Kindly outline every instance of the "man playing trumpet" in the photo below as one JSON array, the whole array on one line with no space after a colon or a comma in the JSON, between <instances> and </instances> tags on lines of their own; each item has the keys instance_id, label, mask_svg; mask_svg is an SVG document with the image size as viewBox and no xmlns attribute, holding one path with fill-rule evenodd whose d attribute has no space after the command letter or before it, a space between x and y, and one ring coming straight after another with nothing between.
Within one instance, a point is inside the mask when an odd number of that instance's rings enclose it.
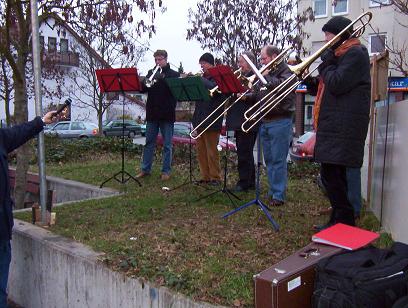
<instances>
[{"instance_id":1,"label":"man playing trumpet","mask_svg":"<svg viewBox=\"0 0 408 308\"><path fill-rule=\"evenodd\" d=\"M136 178L141 178L150 175L153 161L157 138L159 131L163 137L163 159L161 179L168 180L170 176L172 156L172 140L174 128L176 101L164 79L167 78L175 78L179 77L179 73L171 69L167 59L167 52L164 50L157 50L154 54L154 58L156 66L155 69L149 71L142 86L142 92L147 92L148 96L146 106L146 139L141 167L141 171Z\"/></svg>"}]
</instances>

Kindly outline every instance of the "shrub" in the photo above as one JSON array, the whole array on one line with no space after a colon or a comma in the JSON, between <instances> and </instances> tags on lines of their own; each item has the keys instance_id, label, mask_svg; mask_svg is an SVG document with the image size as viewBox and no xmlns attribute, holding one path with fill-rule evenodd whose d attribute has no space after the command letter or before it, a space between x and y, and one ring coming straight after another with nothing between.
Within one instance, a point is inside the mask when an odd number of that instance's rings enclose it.
<instances>
[{"instance_id":1,"label":"shrub","mask_svg":"<svg viewBox=\"0 0 408 308\"><path fill-rule=\"evenodd\" d=\"M45 156L47 162L74 161L85 159L91 159L97 155L121 153L122 145L122 139L119 137L99 137L93 138L71 139L63 139L53 136L45 136ZM126 154L141 155L142 151L142 146L133 144L131 139L125 138L124 143L124 147ZM36 155L32 163L36 163Z\"/></svg>"}]
</instances>

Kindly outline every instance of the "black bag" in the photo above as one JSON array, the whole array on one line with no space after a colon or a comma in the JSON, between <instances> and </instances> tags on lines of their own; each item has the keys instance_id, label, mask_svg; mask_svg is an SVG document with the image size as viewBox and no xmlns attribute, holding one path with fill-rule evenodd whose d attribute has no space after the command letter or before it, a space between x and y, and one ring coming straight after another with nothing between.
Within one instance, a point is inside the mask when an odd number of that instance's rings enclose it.
<instances>
[{"instance_id":1,"label":"black bag","mask_svg":"<svg viewBox=\"0 0 408 308\"><path fill-rule=\"evenodd\" d=\"M384 308L391 307L400 298L408 294L408 245L396 242L390 249L380 249L372 246L322 259L316 266L316 277L313 298L313 307L317 308L336 307L347 308L351 307Z\"/></svg>"}]
</instances>

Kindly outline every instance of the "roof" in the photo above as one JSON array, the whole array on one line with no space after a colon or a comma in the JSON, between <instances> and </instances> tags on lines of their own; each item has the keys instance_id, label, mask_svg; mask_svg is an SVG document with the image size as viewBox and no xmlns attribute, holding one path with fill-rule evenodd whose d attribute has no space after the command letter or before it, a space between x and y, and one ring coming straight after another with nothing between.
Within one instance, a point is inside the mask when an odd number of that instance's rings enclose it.
<instances>
[{"instance_id":1,"label":"roof","mask_svg":"<svg viewBox=\"0 0 408 308\"><path fill-rule=\"evenodd\" d=\"M101 63L103 67L108 68L112 68L110 64L100 56L98 52L94 49L74 30L68 25L66 21L61 18L58 14L52 12L45 15L44 14L40 20L40 24L50 18L54 19L57 23L65 28L86 50L88 50L91 55ZM146 109L145 103L141 100L125 93L124 96L131 101L136 104ZM118 94L122 95L121 93Z\"/></svg>"}]
</instances>

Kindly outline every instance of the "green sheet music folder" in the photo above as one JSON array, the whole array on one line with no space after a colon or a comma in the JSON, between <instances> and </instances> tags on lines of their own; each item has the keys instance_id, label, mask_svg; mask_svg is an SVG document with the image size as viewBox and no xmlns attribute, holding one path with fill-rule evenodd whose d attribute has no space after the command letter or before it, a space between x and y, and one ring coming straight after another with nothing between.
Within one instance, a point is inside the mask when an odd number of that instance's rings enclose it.
<instances>
[{"instance_id":1,"label":"green sheet music folder","mask_svg":"<svg viewBox=\"0 0 408 308\"><path fill-rule=\"evenodd\" d=\"M165 79L173 95L177 101L209 101L210 99L209 94L209 90L205 88L201 77L197 76L196 77L176 78L169 78Z\"/></svg>"}]
</instances>

